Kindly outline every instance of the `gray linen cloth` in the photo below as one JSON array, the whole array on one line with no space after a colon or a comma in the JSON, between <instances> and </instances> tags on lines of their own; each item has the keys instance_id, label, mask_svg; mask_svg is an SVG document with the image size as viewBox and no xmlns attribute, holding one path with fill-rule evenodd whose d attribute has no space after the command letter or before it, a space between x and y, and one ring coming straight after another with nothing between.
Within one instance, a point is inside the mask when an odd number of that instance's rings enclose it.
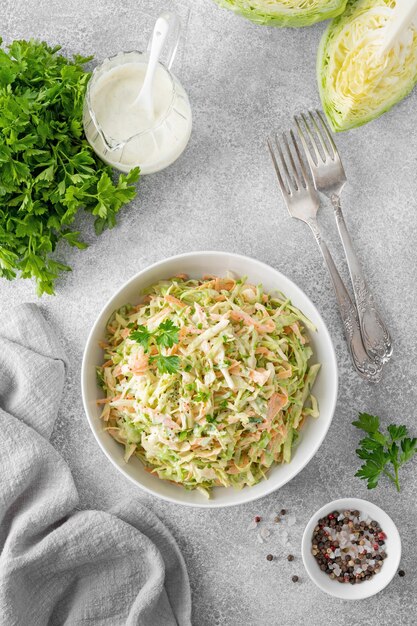
<instances>
[{"instance_id":1,"label":"gray linen cloth","mask_svg":"<svg viewBox=\"0 0 417 626\"><path fill-rule=\"evenodd\" d=\"M117 626L121 624L151 626L189 625L191 609L189 581L182 556L172 536L155 515L138 502L128 501L111 514L100 511L76 511L79 498L68 466L49 441L57 414L65 377L65 355L55 334L35 304L25 304L0 317L0 625L5 626L71 625L86 624Z\"/></svg>"}]
</instances>

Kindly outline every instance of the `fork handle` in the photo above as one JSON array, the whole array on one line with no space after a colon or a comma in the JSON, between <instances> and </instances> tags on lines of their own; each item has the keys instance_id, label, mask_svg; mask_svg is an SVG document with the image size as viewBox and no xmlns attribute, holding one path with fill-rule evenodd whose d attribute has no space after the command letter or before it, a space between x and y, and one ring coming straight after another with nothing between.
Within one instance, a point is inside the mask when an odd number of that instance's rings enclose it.
<instances>
[{"instance_id":1,"label":"fork handle","mask_svg":"<svg viewBox=\"0 0 417 626\"><path fill-rule=\"evenodd\" d=\"M382 371L382 363L377 363L370 359L364 348L360 331L356 309L337 269L326 243L322 238L320 230L316 219L311 219L307 222L310 227L314 235L330 274L335 291L343 324L345 336L351 357L354 365L359 374L369 382L379 382Z\"/></svg>"},{"instance_id":2,"label":"fork handle","mask_svg":"<svg viewBox=\"0 0 417 626\"><path fill-rule=\"evenodd\" d=\"M334 210L337 226L344 250L350 274L359 318L359 322L363 343L366 351L370 357L383 363L388 361L392 354L392 341L388 330L377 311L372 295L367 286L362 269L354 249L352 241L345 222L341 207L340 196L336 194L332 194L331 199Z\"/></svg>"}]
</instances>

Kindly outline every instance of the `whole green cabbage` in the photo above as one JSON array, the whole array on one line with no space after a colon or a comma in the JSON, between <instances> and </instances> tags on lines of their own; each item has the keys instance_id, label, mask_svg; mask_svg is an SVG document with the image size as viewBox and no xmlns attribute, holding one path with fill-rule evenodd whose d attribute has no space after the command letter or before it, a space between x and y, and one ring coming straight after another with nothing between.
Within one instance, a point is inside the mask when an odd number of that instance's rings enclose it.
<instances>
[{"instance_id":1,"label":"whole green cabbage","mask_svg":"<svg viewBox=\"0 0 417 626\"><path fill-rule=\"evenodd\" d=\"M404 32L393 48L384 53L380 50L388 27L394 18L395 0L349 0L344 14L333 20L324 34L319 48L317 64L318 82L323 108L334 131L342 131L360 126L378 117L410 93L417 82L417 29L414 25Z\"/></svg>"},{"instance_id":2,"label":"whole green cabbage","mask_svg":"<svg viewBox=\"0 0 417 626\"><path fill-rule=\"evenodd\" d=\"M298 27L305 26L340 15L343 11L346 5L347 0L215 0L219 5L223 7L231 10L259 24L283 27Z\"/></svg>"}]
</instances>

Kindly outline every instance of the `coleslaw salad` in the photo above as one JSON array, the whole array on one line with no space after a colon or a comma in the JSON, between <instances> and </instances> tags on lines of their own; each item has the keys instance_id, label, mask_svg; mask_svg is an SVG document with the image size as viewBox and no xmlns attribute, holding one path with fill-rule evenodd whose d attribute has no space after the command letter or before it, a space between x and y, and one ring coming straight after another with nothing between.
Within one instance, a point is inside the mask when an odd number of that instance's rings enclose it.
<instances>
[{"instance_id":1,"label":"coleslaw salad","mask_svg":"<svg viewBox=\"0 0 417 626\"><path fill-rule=\"evenodd\" d=\"M262 286L249 284L245 279L222 278L207 276L200 280L190 280L185 274L157 283L148 289L144 300L138 306L126 305L114 313L108 323L106 341L102 343L106 360L96 373L106 397L97 402L103 405L102 418L110 435L125 447L125 461L134 455L140 458L147 470L162 478L190 489L197 489L208 496L213 486L237 487L251 486L263 479L273 464L290 462L292 447L306 418L319 416L317 402L311 391L320 366L308 364L312 354L307 331L315 331L311 322L280 293L264 293Z\"/></svg>"}]
</instances>

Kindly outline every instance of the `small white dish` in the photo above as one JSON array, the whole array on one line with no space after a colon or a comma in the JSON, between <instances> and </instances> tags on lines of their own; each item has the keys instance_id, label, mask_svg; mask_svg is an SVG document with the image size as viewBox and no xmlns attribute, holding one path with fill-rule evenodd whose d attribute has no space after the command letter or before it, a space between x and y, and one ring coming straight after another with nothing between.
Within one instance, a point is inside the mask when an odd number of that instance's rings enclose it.
<instances>
[{"instance_id":1,"label":"small white dish","mask_svg":"<svg viewBox=\"0 0 417 626\"><path fill-rule=\"evenodd\" d=\"M358 600L370 597L380 592L391 582L399 567L401 556L401 542L398 530L392 519L380 508L374 504L365 500L354 498L343 498L326 504L312 516L305 529L302 540L301 548L302 556L305 568L312 581L323 591L332 596L346 600ZM380 571L369 580L358 584L341 583L331 578L325 572L321 571L317 562L311 552L313 531L319 519L335 510L357 510L368 515L379 523L382 529L387 535L385 542L387 556Z\"/></svg>"},{"instance_id":2,"label":"small white dish","mask_svg":"<svg viewBox=\"0 0 417 626\"><path fill-rule=\"evenodd\" d=\"M122 474L147 492L171 502L190 506L210 508L238 505L263 497L281 487L293 478L303 469L316 453L325 437L332 420L337 398L338 384L337 363L330 335L320 314L309 298L292 281L275 269L252 258L225 252L192 252L166 259L147 268L135 275L112 296L99 314L88 338L84 353L81 376L83 402L89 424L99 445L107 457ZM138 458L133 458L126 464L124 460L124 448L105 432L100 416L101 411L96 402L103 395L97 386L96 369L103 361L103 351L99 346L99 341L103 340L108 319L115 310L127 303L135 304L140 302L145 288L162 279L166 279L183 272L194 278L200 278L205 274L224 276L229 271L238 276L247 276L251 283L262 283L266 291L281 290L317 327L317 333L309 333L314 353L312 361L321 363L321 368L313 389L319 405L320 415L318 419L309 419L304 426L290 463L272 467L267 479L250 488L246 487L239 491L232 488L216 487L210 500L195 490L189 492L182 487L160 479L146 471Z\"/></svg>"}]
</instances>

